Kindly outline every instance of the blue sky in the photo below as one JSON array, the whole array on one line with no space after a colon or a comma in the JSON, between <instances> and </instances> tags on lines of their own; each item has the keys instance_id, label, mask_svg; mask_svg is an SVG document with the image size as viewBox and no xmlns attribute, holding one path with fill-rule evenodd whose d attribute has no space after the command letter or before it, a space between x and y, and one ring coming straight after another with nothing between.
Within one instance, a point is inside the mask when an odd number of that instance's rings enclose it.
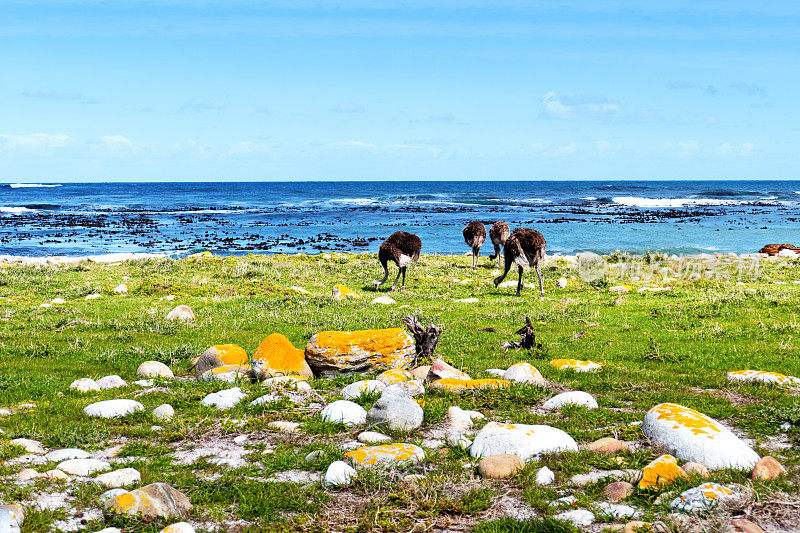
<instances>
[{"instance_id":1,"label":"blue sky","mask_svg":"<svg viewBox=\"0 0 800 533\"><path fill-rule=\"evenodd\" d=\"M410 179L800 179L800 3L784 1L513 1L242 1L4 0L0 5L0 181Z\"/></svg>"}]
</instances>

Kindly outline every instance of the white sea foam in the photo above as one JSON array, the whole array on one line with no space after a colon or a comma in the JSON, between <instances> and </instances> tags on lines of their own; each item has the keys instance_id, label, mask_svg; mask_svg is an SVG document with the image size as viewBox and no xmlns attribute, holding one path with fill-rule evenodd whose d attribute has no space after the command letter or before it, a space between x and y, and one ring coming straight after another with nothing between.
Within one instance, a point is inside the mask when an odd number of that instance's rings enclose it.
<instances>
[{"instance_id":1,"label":"white sea foam","mask_svg":"<svg viewBox=\"0 0 800 533\"><path fill-rule=\"evenodd\" d=\"M744 201L740 201L700 198L667 198L661 199L637 197L613 197L612 200L618 204L632 207L651 208L677 208L689 205L735 205L749 202Z\"/></svg>"},{"instance_id":2,"label":"white sea foam","mask_svg":"<svg viewBox=\"0 0 800 533\"><path fill-rule=\"evenodd\" d=\"M767 196L763 197L759 197L760 200L773 200L778 199L778 196Z\"/></svg>"},{"instance_id":3,"label":"white sea foam","mask_svg":"<svg viewBox=\"0 0 800 533\"><path fill-rule=\"evenodd\" d=\"M8 185L12 188L48 188L61 187L61 184L49 184L27 183L13 183Z\"/></svg>"},{"instance_id":4,"label":"white sea foam","mask_svg":"<svg viewBox=\"0 0 800 533\"><path fill-rule=\"evenodd\" d=\"M579 199L590 201L594 201L598 199L597 197L589 196L587 197L582 197Z\"/></svg>"},{"instance_id":5,"label":"white sea foam","mask_svg":"<svg viewBox=\"0 0 800 533\"><path fill-rule=\"evenodd\" d=\"M17 214L28 212L35 212L36 210L24 207L14 207L0 206L0 213L4 213Z\"/></svg>"},{"instance_id":6,"label":"white sea foam","mask_svg":"<svg viewBox=\"0 0 800 533\"><path fill-rule=\"evenodd\" d=\"M161 253L114 253L84 256L44 256L40 257L18 256L0 255L0 262L31 264L66 264L77 263L83 261L87 261L99 263L112 263L137 259L154 259L175 257L178 253L163 252Z\"/></svg>"}]
</instances>

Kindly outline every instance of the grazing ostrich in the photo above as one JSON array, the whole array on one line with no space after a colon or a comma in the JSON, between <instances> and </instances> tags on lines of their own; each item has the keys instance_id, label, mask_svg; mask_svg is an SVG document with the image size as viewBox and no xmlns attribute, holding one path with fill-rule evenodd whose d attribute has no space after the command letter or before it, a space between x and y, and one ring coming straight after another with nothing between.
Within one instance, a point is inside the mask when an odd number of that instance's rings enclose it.
<instances>
[{"instance_id":1,"label":"grazing ostrich","mask_svg":"<svg viewBox=\"0 0 800 533\"><path fill-rule=\"evenodd\" d=\"M510 230L508 224L502 221L496 221L489 230L489 235L494 247L495 254L490 255L490 260L494 260L497 256L500 270L503 270L503 263L499 256L500 254L501 247L504 246L506 241L510 235Z\"/></svg>"},{"instance_id":2,"label":"grazing ostrich","mask_svg":"<svg viewBox=\"0 0 800 533\"><path fill-rule=\"evenodd\" d=\"M397 265L399 269L397 277L394 282L391 291L395 291L398 280L402 273L402 280L401 291L403 291L405 282L406 272L408 265L418 261L421 248L421 239L416 235L403 231L397 231L384 241L379 248L378 258L384 270L385 275L383 279L374 281L376 291L388 278L388 261L392 261Z\"/></svg>"},{"instance_id":3,"label":"grazing ostrich","mask_svg":"<svg viewBox=\"0 0 800 533\"><path fill-rule=\"evenodd\" d=\"M477 259L480 253L480 249L486 239L486 230L484 225L478 221L471 221L462 231L465 243L473 249L473 263L472 268L475 269L477 264Z\"/></svg>"},{"instance_id":4,"label":"grazing ostrich","mask_svg":"<svg viewBox=\"0 0 800 533\"><path fill-rule=\"evenodd\" d=\"M493 281L496 287L503 281L514 263L518 265L519 277L516 295L519 296L523 283L523 268L532 266L535 268L538 278L540 295L543 295L543 288L539 262L544 258L546 242L542 234L535 230L528 228L518 228L507 238L504 248L505 271Z\"/></svg>"}]
</instances>

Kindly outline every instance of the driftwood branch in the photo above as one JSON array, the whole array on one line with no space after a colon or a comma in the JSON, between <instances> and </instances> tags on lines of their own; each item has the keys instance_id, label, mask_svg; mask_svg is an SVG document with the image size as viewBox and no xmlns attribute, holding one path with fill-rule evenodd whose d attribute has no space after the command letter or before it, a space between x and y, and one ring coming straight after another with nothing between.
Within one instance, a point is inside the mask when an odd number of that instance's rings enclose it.
<instances>
[{"instance_id":1,"label":"driftwood branch","mask_svg":"<svg viewBox=\"0 0 800 533\"><path fill-rule=\"evenodd\" d=\"M416 317L409 315L402 319L402 321L410 331L415 338L416 352L416 358L423 357L431 357L438 343L443 328L432 323L426 328L422 326Z\"/></svg>"},{"instance_id":2,"label":"driftwood branch","mask_svg":"<svg viewBox=\"0 0 800 533\"><path fill-rule=\"evenodd\" d=\"M535 348L537 349L542 347L542 344L536 342L535 334L533 331L532 324L529 317L525 317L526 325L515 333L522 336L519 341L511 342L503 342L502 347L506 349L511 348L520 348L531 349Z\"/></svg>"}]
</instances>

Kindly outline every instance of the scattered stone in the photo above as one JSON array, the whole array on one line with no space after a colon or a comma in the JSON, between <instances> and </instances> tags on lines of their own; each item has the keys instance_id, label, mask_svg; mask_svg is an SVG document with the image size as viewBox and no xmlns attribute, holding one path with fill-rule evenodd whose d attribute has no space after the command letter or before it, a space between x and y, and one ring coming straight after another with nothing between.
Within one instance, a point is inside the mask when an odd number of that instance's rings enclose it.
<instances>
[{"instance_id":1,"label":"scattered stone","mask_svg":"<svg viewBox=\"0 0 800 533\"><path fill-rule=\"evenodd\" d=\"M154 385L154 380L150 379L143 379L135 381L133 383L141 387L153 387Z\"/></svg>"},{"instance_id":2,"label":"scattered stone","mask_svg":"<svg viewBox=\"0 0 800 533\"><path fill-rule=\"evenodd\" d=\"M248 356L245 350L236 344L212 345L200 355L192 360L194 375L198 379L205 373L214 368L227 365L240 366L247 366Z\"/></svg>"},{"instance_id":3,"label":"scattered stone","mask_svg":"<svg viewBox=\"0 0 800 533\"><path fill-rule=\"evenodd\" d=\"M424 413L422 407L416 402L411 399L404 396L388 395L390 396L382 395L373 405L367 414L367 422L375 424L386 424L391 430L401 432L408 432L418 428L422 425Z\"/></svg>"},{"instance_id":4,"label":"scattered stone","mask_svg":"<svg viewBox=\"0 0 800 533\"><path fill-rule=\"evenodd\" d=\"M289 288L293 290L296 292L307 295L308 295L312 294L307 290L301 287L297 286L292 286Z\"/></svg>"},{"instance_id":5,"label":"scattered stone","mask_svg":"<svg viewBox=\"0 0 800 533\"><path fill-rule=\"evenodd\" d=\"M311 463L316 461L321 458L326 454L323 450L316 450L307 454L304 459L306 463Z\"/></svg>"},{"instance_id":6,"label":"scattered stone","mask_svg":"<svg viewBox=\"0 0 800 533\"><path fill-rule=\"evenodd\" d=\"M348 426L357 425L361 425L366 422L367 414L366 410L356 403L346 400L337 400L328 405L322 410L321 415L322 419L331 422L341 422Z\"/></svg>"},{"instance_id":7,"label":"scattered stone","mask_svg":"<svg viewBox=\"0 0 800 533\"><path fill-rule=\"evenodd\" d=\"M343 300L350 299L359 300L363 297L360 294L345 286L344 285L336 284L332 291L332 298L336 300Z\"/></svg>"},{"instance_id":8,"label":"scattered stone","mask_svg":"<svg viewBox=\"0 0 800 533\"><path fill-rule=\"evenodd\" d=\"M421 395L425 393L425 389L422 382L418 380L403 381L405 382L394 383L386 387L381 395L383 396L399 395L411 398Z\"/></svg>"},{"instance_id":9,"label":"scattered stone","mask_svg":"<svg viewBox=\"0 0 800 533\"><path fill-rule=\"evenodd\" d=\"M689 461L680 467L688 475L698 475L702 477L709 477L709 470L704 465L694 462Z\"/></svg>"},{"instance_id":10,"label":"scattered stone","mask_svg":"<svg viewBox=\"0 0 800 533\"><path fill-rule=\"evenodd\" d=\"M663 403L652 408L645 416L642 428L643 433L655 442L664 446L683 460L697 462L712 470L731 468L739 470L751 470L759 459L758 454L722 424L699 412L677 404Z\"/></svg>"},{"instance_id":11,"label":"scattered stone","mask_svg":"<svg viewBox=\"0 0 800 533\"><path fill-rule=\"evenodd\" d=\"M105 470L110 468L110 464L107 462L102 460L90 458L85 458L83 459L70 459L62 462L57 465L57 469L65 473L80 476L88 476L96 472Z\"/></svg>"},{"instance_id":12,"label":"scattered stone","mask_svg":"<svg viewBox=\"0 0 800 533\"><path fill-rule=\"evenodd\" d=\"M560 289L566 288L568 283L567 279L563 277L562 277L558 279L556 283L556 287Z\"/></svg>"},{"instance_id":13,"label":"scattered stone","mask_svg":"<svg viewBox=\"0 0 800 533\"><path fill-rule=\"evenodd\" d=\"M611 437L605 437L587 444L585 448L589 451L610 455L621 452L630 452L631 450L630 446L625 442Z\"/></svg>"},{"instance_id":14,"label":"scattered stone","mask_svg":"<svg viewBox=\"0 0 800 533\"><path fill-rule=\"evenodd\" d=\"M537 472L535 480L537 485L544 486L549 485L553 483L555 479L555 475L552 470L545 466L545 467L540 468Z\"/></svg>"},{"instance_id":15,"label":"scattered stone","mask_svg":"<svg viewBox=\"0 0 800 533\"><path fill-rule=\"evenodd\" d=\"M253 366L262 377L272 377L290 375L298 375L308 378L314 377L311 369L305 359L304 351L296 348L287 337L279 333L273 333L263 340L256 350L253 356ZM257 360L263 364L256 365Z\"/></svg>"},{"instance_id":16,"label":"scattered stone","mask_svg":"<svg viewBox=\"0 0 800 533\"><path fill-rule=\"evenodd\" d=\"M543 386L547 386L547 381L536 368L529 363L525 362L520 362L511 366L503 373L502 378L509 381L520 383L533 384Z\"/></svg>"},{"instance_id":17,"label":"scattered stone","mask_svg":"<svg viewBox=\"0 0 800 533\"><path fill-rule=\"evenodd\" d=\"M440 359L436 359L432 363L426 376L425 380L430 383L440 379L448 379L469 380L473 379L469 375L459 370Z\"/></svg>"},{"instance_id":18,"label":"scattered stone","mask_svg":"<svg viewBox=\"0 0 800 533\"><path fill-rule=\"evenodd\" d=\"M88 295L83 299L87 300L91 300L95 299L102 298L102 294L97 293L93 293Z\"/></svg>"},{"instance_id":19,"label":"scattered stone","mask_svg":"<svg viewBox=\"0 0 800 533\"><path fill-rule=\"evenodd\" d=\"M98 497L98 501L101 505L115 497L128 492L127 490L120 488L111 489L103 493Z\"/></svg>"},{"instance_id":20,"label":"scattered stone","mask_svg":"<svg viewBox=\"0 0 800 533\"><path fill-rule=\"evenodd\" d=\"M21 470L21 471L17 473L17 479L20 481L26 481L40 477L40 473L34 469L26 468Z\"/></svg>"},{"instance_id":21,"label":"scattered stone","mask_svg":"<svg viewBox=\"0 0 800 533\"><path fill-rule=\"evenodd\" d=\"M357 477L357 471L344 461L335 461L329 465L324 477L323 485L328 487L345 486L349 485L354 478Z\"/></svg>"},{"instance_id":22,"label":"scattered stone","mask_svg":"<svg viewBox=\"0 0 800 533\"><path fill-rule=\"evenodd\" d=\"M430 365L423 365L410 370L415 380L421 381L425 382L431 367Z\"/></svg>"},{"instance_id":23,"label":"scattered stone","mask_svg":"<svg viewBox=\"0 0 800 533\"><path fill-rule=\"evenodd\" d=\"M357 436L357 440L362 443L367 444L383 444L391 442L393 439L389 436L378 432L370 431L366 431L361 433Z\"/></svg>"},{"instance_id":24,"label":"scattered stone","mask_svg":"<svg viewBox=\"0 0 800 533\"><path fill-rule=\"evenodd\" d=\"M200 379L208 381L220 381L228 383L233 383L241 379L249 379L249 374L251 371L250 365L223 365L207 370L200 375Z\"/></svg>"},{"instance_id":25,"label":"scattered stone","mask_svg":"<svg viewBox=\"0 0 800 533\"><path fill-rule=\"evenodd\" d=\"M624 481L617 481L608 484L604 489L603 492L604 497L610 500L615 501L623 500L630 496L634 493L634 487L631 483Z\"/></svg>"},{"instance_id":26,"label":"scattered stone","mask_svg":"<svg viewBox=\"0 0 800 533\"><path fill-rule=\"evenodd\" d=\"M463 434L464 433L450 431L452 432L447 432L445 440L446 444L453 447L462 449L467 450L471 445L473 441Z\"/></svg>"},{"instance_id":27,"label":"scattered stone","mask_svg":"<svg viewBox=\"0 0 800 533\"><path fill-rule=\"evenodd\" d=\"M756 464L752 472L751 477L754 480L774 480L787 474L787 470L772 456L763 456Z\"/></svg>"},{"instance_id":28,"label":"scattered stone","mask_svg":"<svg viewBox=\"0 0 800 533\"><path fill-rule=\"evenodd\" d=\"M491 369L486 369L485 372L490 375L495 377L502 378L504 377L506 370L502 369L490 368Z\"/></svg>"},{"instance_id":29,"label":"scattered stone","mask_svg":"<svg viewBox=\"0 0 800 533\"><path fill-rule=\"evenodd\" d=\"M632 483L638 483L642 477L642 471L634 469L625 469L623 470L610 470L573 475L570 479L570 483L577 486L584 486L602 481L611 479L628 481Z\"/></svg>"},{"instance_id":30,"label":"scattered stone","mask_svg":"<svg viewBox=\"0 0 800 533\"><path fill-rule=\"evenodd\" d=\"M129 291L128 290L125 284L120 284L114 288L112 292L119 294L125 294Z\"/></svg>"},{"instance_id":31,"label":"scattered stone","mask_svg":"<svg viewBox=\"0 0 800 533\"><path fill-rule=\"evenodd\" d=\"M130 492L126 492L112 498L105 502L104 508L111 513L142 516L144 518L167 517L185 517L192 506L188 498L182 493L164 483L154 483Z\"/></svg>"},{"instance_id":32,"label":"scattered stone","mask_svg":"<svg viewBox=\"0 0 800 533\"><path fill-rule=\"evenodd\" d=\"M478 463L478 471L481 477L491 479L505 479L513 476L524 467L524 461L515 455L509 454L495 454L481 459Z\"/></svg>"},{"instance_id":33,"label":"scattered stone","mask_svg":"<svg viewBox=\"0 0 800 533\"><path fill-rule=\"evenodd\" d=\"M19 506L2 506L0 509L0 530L4 533L20 533L20 527L23 521L24 514ZM7 508L9 507L13 508L13 510Z\"/></svg>"},{"instance_id":34,"label":"scattered stone","mask_svg":"<svg viewBox=\"0 0 800 533\"><path fill-rule=\"evenodd\" d=\"M583 391L571 391L559 394L544 402L543 407L544 409L553 410L558 410L562 407L568 405L573 405L585 407L590 409L594 409L598 407L597 401L595 399L592 395Z\"/></svg>"},{"instance_id":35,"label":"scattered stone","mask_svg":"<svg viewBox=\"0 0 800 533\"><path fill-rule=\"evenodd\" d=\"M737 518L732 520L724 529L724 533L765 533L761 527L749 520L742 518Z\"/></svg>"},{"instance_id":36,"label":"scattered stone","mask_svg":"<svg viewBox=\"0 0 800 533\"><path fill-rule=\"evenodd\" d=\"M508 424L500 424L496 422L488 422L476 436L470 450L470 455L475 458L506 453L516 455L525 461L536 458L542 454L560 451L578 451L577 443L566 432L550 426L542 425Z\"/></svg>"},{"instance_id":37,"label":"scattered stone","mask_svg":"<svg viewBox=\"0 0 800 533\"><path fill-rule=\"evenodd\" d=\"M575 510L565 511L554 516L555 519L571 522L575 527L586 527L592 524L595 519L595 515L590 511L583 509L573 509Z\"/></svg>"},{"instance_id":38,"label":"scattered stone","mask_svg":"<svg viewBox=\"0 0 800 533\"><path fill-rule=\"evenodd\" d=\"M246 396L239 387L234 387L229 389L225 389L217 392L209 394L200 401L202 405L215 407L221 410L231 409L246 397Z\"/></svg>"},{"instance_id":39,"label":"scattered stone","mask_svg":"<svg viewBox=\"0 0 800 533\"><path fill-rule=\"evenodd\" d=\"M280 431L289 433L293 433L298 432L298 430L301 425L301 423L289 421L272 421L267 424L267 427Z\"/></svg>"},{"instance_id":40,"label":"scattered stone","mask_svg":"<svg viewBox=\"0 0 800 533\"><path fill-rule=\"evenodd\" d=\"M472 297L470 298L456 299L453 301L460 303L478 303L480 299Z\"/></svg>"},{"instance_id":41,"label":"scattered stone","mask_svg":"<svg viewBox=\"0 0 800 533\"><path fill-rule=\"evenodd\" d=\"M397 369L391 369L383 372L376 377L376 380L381 382L387 386L392 384L404 382L415 379L413 375L407 370L395 368Z\"/></svg>"},{"instance_id":42,"label":"scattered stone","mask_svg":"<svg viewBox=\"0 0 800 533\"><path fill-rule=\"evenodd\" d=\"M608 289L609 292L616 294L625 294L629 293L631 289L629 287L619 285L621 286L613 286Z\"/></svg>"},{"instance_id":43,"label":"scattered stone","mask_svg":"<svg viewBox=\"0 0 800 533\"><path fill-rule=\"evenodd\" d=\"M141 475L139 471L133 468L124 468L119 470L114 471L99 475L95 478L95 482L109 488L117 488L141 482Z\"/></svg>"},{"instance_id":44,"label":"scattered stone","mask_svg":"<svg viewBox=\"0 0 800 533\"><path fill-rule=\"evenodd\" d=\"M430 388L436 390L440 390L452 393L459 394L467 390L481 390L505 388L510 386L511 382L501 379L469 379L469 380L450 378L439 379L430 383Z\"/></svg>"},{"instance_id":45,"label":"scattered stone","mask_svg":"<svg viewBox=\"0 0 800 533\"><path fill-rule=\"evenodd\" d=\"M137 369L137 375L144 378L156 378L158 377L166 379L173 379L174 375L170 368L166 365L158 361L144 361Z\"/></svg>"},{"instance_id":46,"label":"scattered stone","mask_svg":"<svg viewBox=\"0 0 800 533\"><path fill-rule=\"evenodd\" d=\"M129 414L143 410L144 406L137 401L129 399L113 399L93 403L86 406L83 411L87 415L91 417L112 418L124 417Z\"/></svg>"},{"instance_id":47,"label":"scattered stone","mask_svg":"<svg viewBox=\"0 0 800 533\"><path fill-rule=\"evenodd\" d=\"M23 447L28 453L40 455L45 454L45 450L40 442L35 440L27 439L23 438L14 439L10 441L9 440L9 444Z\"/></svg>"},{"instance_id":48,"label":"scattered stone","mask_svg":"<svg viewBox=\"0 0 800 533\"><path fill-rule=\"evenodd\" d=\"M570 369L579 372L594 372L600 370L603 366L600 364L589 360L563 359L550 360L550 365L560 370Z\"/></svg>"},{"instance_id":49,"label":"scattered stone","mask_svg":"<svg viewBox=\"0 0 800 533\"><path fill-rule=\"evenodd\" d=\"M87 458L92 455L83 450L74 448L68 448L66 449L62 449L54 450L44 455L46 461L58 463L70 459L78 459Z\"/></svg>"},{"instance_id":50,"label":"scattered stone","mask_svg":"<svg viewBox=\"0 0 800 533\"><path fill-rule=\"evenodd\" d=\"M720 502L736 496L731 490L724 486L716 483L709 482L687 490L682 493L670 503L670 507L681 512L690 513L697 513L707 511L716 508Z\"/></svg>"},{"instance_id":51,"label":"scattered stone","mask_svg":"<svg viewBox=\"0 0 800 533\"><path fill-rule=\"evenodd\" d=\"M371 300L371 304L376 304L389 305L394 304L397 302L395 300L390 297L386 296L380 296Z\"/></svg>"},{"instance_id":52,"label":"scattered stone","mask_svg":"<svg viewBox=\"0 0 800 533\"><path fill-rule=\"evenodd\" d=\"M441 448L445 446L445 441L441 439L424 439L421 444L424 448L432 450L436 450Z\"/></svg>"},{"instance_id":53,"label":"scattered stone","mask_svg":"<svg viewBox=\"0 0 800 533\"><path fill-rule=\"evenodd\" d=\"M670 484L675 480L682 477L687 477L686 473L678 467L677 461L672 455L664 454L647 465L643 470L643 475L638 484L639 488L661 487Z\"/></svg>"},{"instance_id":54,"label":"scattered stone","mask_svg":"<svg viewBox=\"0 0 800 533\"><path fill-rule=\"evenodd\" d=\"M120 376L116 375L110 375L99 379L96 382L100 389L110 389L124 387L128 385Z\"/></svg>"},{"instance_id":55,"label":"scattered stone","mask_svg":"<svg viewBox=\"0 0 800 533\"><path fill-rule=\"evenodd\" d=\"M50 303L43 303L38 306L41 308L51 308L52 306L52 304Z\"/></svg>"},{"instance_id":56,"label":"scattered stone","mask_svg":"<svg viewBox=\"0 0 800 533\"><path fill-rule=\"evenodd\" d=\"M65 472L61 470L56 468L45 472L40 476L49 481L69 481L69 476Z\"/></svg>"},{"instance_id":57,"label":"scattered stone","mask_svg":"<svg viewBox=\"0 0 800 533\"><path fill-rule=\"evenodd\" d=\"M153 411L153 416L158 420L163 420L167 421L172 419L175 413L174 408L169 404L163 404L156 407Z\"/></svg>"},{"instance_id":58,"label":"scattered stone","mask_svg":"<svg viewBox=\"0 0 800 533\"><path fill-rule=\"evenodd\" d=\"M193 310L187 305L178 305L167 314L165 318L167 320L174 321L178 320L183 321L190 321L196 319L195 314Z\"/></svg>"},{"instance_id":59,"label":"scattered stone","mask_svg":"<svg viewBox=\"0 0 800 533\"><path fill-rule=\"evenodd\" d=\"M393 368L407 368L415 357L416 352L414 339L405 330L398 328L390 329L353 331L325 331L315 334L310 340L305 350L306 360L315 373L330 372L334 373L373 370L381 371Z\"/></svg>"},{"instance_id":60,"label":"scattered stone","mask_svg":"<svg viewBox=\"0 0 800 533\"><path fill-rule=\"evenodd\" d=\"M422 460L426 457L422 448L411 444L397 443L362 447L349 452L344 455L345 460L349 461L355 468L375 466L398 466L412 464Z\"/></svg>"},{"instance_id":61,"label":"scattered stone","mask_svg":"<svg viewBox=\"0 0 800 533\"><path fill-rule=\"evenodd\" d=\"M81 378L74 381L70 384L69 388L78 390L79 392L98 391L100 390L100 387L95 380L88 378Z\"/></svg>"},{"instance_id":62,"label":"scattered stone","mask_svg":"<svg viewBox=\"0 0 800 533\"><path fill-rule=\"evenodd\" d=\"M774 372L751 370L741 370L727 373L727 380L734 382L758 382L767 384L790 385L800 385L800 378L789 376Z\"/></svg>"},{"instance_id":63,"label":"scattered stone","mask_svg":"<svg viewBox=\"0 0 800 533\"><path fill-rule=\"evenodd\" d=\"M633 507L628 505L604 502L597 503L597 507L600 511L600 514L614 518L626 518L633 517L636 513L636 509Z\"/></svg>"},{"instance_id":64,"label":"scattered stone","mask_svg":"<svg viewBox=\"0 0 800 533\"><path fill-rule=\"evenodd\" d=\"M186 522L178 522L170 525L161 530L160 533L195 533L195 528L190 524Z\"/></svg>"}]
</instances>

